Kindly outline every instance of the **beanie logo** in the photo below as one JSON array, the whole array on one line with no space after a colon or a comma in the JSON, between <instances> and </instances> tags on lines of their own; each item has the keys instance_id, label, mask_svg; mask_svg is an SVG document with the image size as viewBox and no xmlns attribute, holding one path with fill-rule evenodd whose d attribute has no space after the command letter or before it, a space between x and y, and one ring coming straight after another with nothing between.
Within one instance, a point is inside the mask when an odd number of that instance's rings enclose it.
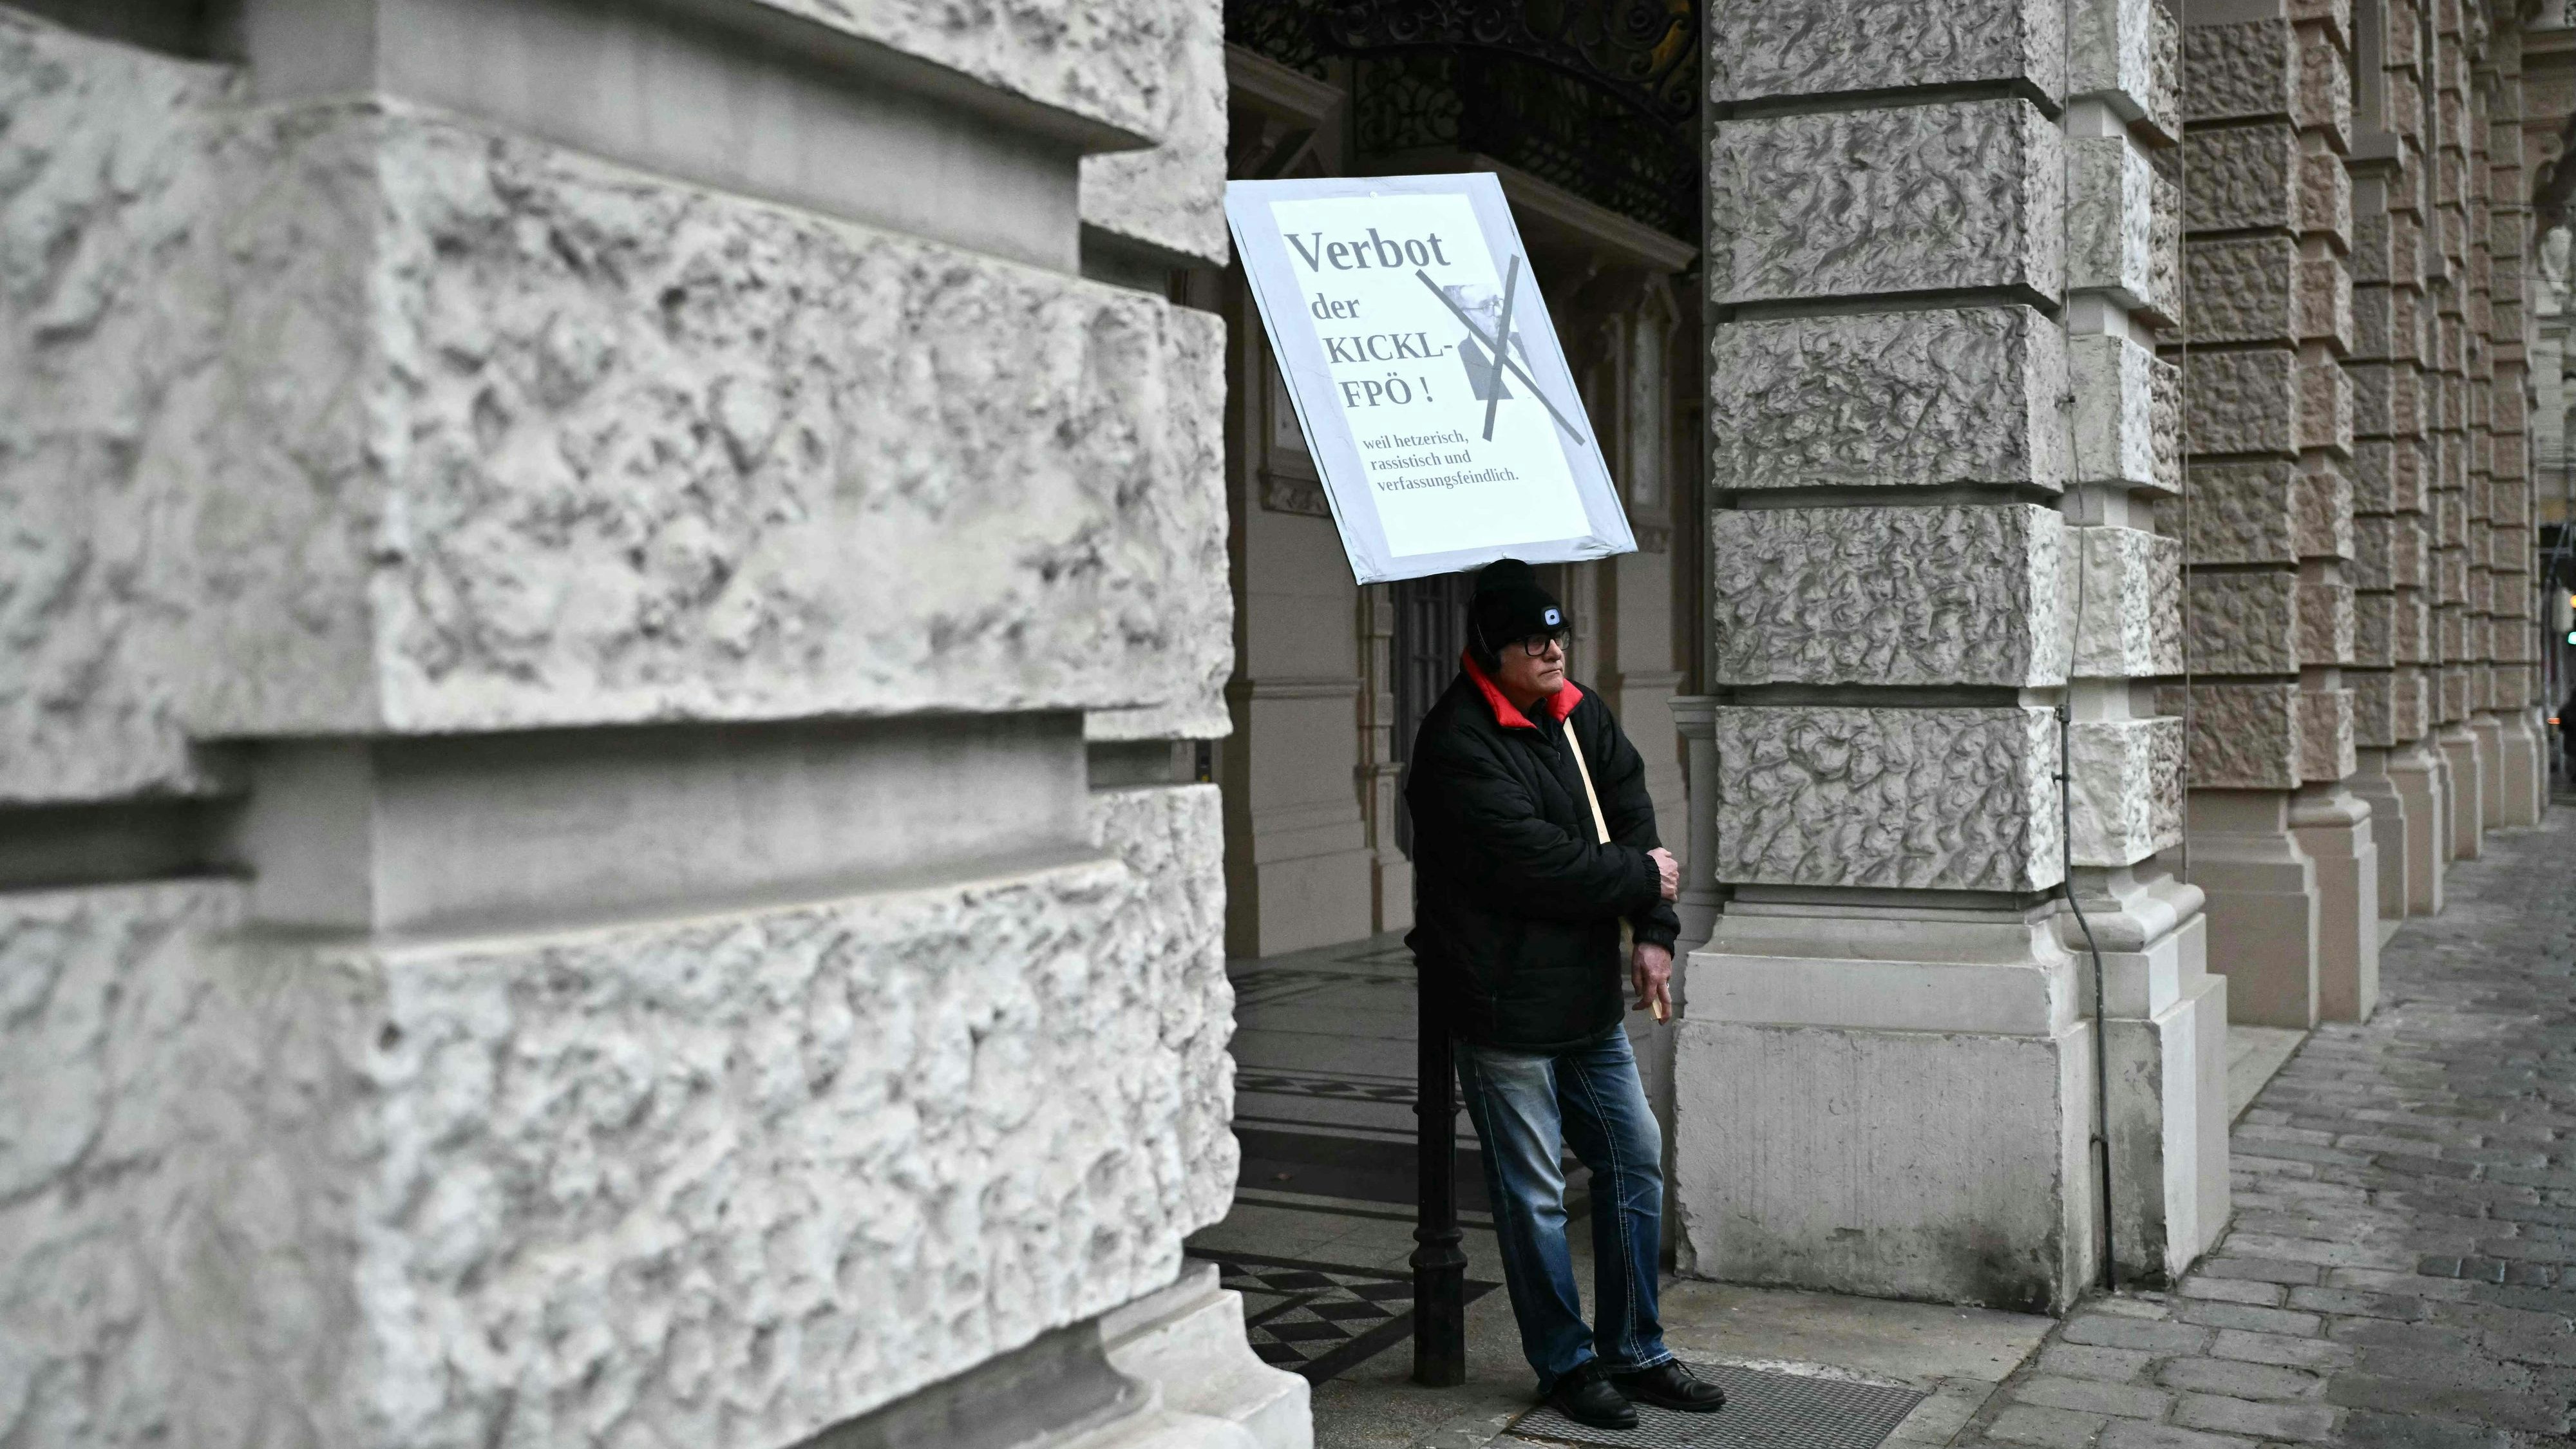
<instances>
[{"instance_id":1,"label":"beanie logo","mask_svg":"<svg viewBox=\"0 0 2576 1449\"><path fill-rule=\"evenodd\" d=\"M1543 616L1544 623L1551 627L1560 626L1562 621L1559 609L1551 607L1545 610Z\"/></svg>"}]
</instances>

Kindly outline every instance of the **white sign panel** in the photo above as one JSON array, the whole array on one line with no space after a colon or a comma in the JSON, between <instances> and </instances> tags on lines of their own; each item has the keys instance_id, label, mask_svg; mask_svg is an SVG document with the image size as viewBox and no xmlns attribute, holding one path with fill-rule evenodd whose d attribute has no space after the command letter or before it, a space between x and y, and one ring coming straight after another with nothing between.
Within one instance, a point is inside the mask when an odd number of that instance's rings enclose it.
<instances>
[{"instance_id":1,"label":"white sign panel","mask_svg":"<svg viewBox=\"0 0 2576 1449\"><path fill-rule=\"evenodd\" d=\"M1468 570L1507 556L1539 564L1633 552L1634 542L1496 178L1486 172L1443 175L1228 183L1228 221L1355 574L1363 584Z\"/></svg>"}]
</instances>

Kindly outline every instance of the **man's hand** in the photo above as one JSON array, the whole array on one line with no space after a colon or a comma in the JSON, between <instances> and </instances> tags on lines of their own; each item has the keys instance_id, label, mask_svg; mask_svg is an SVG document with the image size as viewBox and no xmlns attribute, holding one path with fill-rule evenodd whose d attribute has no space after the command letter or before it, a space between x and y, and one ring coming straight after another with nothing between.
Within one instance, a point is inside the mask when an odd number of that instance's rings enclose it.
<instances>
[{"instance_id":1,"label":"man's hand","mask_svg":"<svg viewBox=\"0 0 2576 1449\"><path fill-rule=\"evenodd\" d=\"M1659 872L1661 899L1667 903L1677 900L1679 881L1679 865L1677 859L1666 849L1659 846L1649 852L1650 859L1654 862Z\"/></svg>"},{"instance_id":2,"label":"man's hand","mask_svg":"<svg viewBox=\"0 0 2576 1449\"><path fill-rule=\"evenodd\" d=\"M1663 946L1640 942L1635 945L1632 954L1632 979L1638 997L1633 1009L1653 1009L1658 1023L1668 1020L1671 1013L1669 986L1672 969L1671 951Z\"/></svg>"}]
</instances>

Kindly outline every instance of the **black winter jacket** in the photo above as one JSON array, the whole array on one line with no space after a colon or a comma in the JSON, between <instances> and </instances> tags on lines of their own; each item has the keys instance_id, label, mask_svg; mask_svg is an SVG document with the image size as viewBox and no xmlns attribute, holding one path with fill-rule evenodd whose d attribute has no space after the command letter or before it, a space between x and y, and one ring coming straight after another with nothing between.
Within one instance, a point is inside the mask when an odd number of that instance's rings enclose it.
<instances>
[{"instance_id":1,"label":"black winter jacket","mask_svg":"<svg viewBox=\"0 0 2576 1449\"><path fill-rule=\"evenodd\" d=\"M1425 718L1409 760L1405 788L1412 819L1416 922L1407 942L1451 1009L1451 1029L1473 1043L1527 1050L1565 1050L1594 1041L1619 1028L1626 1009L1626 966L1619 951L1619 921L1629 919L1637 941L1670 946L1679 934L1677 916L1660 897L1659 873L1647 853L1659 844L1641 757L1605 704L1572 683L1526 718L1470 662ZM1579 737L1613 842L1600 845L1576 765L1563 740L1567 727Z\"/></svg>"}]
</instances>

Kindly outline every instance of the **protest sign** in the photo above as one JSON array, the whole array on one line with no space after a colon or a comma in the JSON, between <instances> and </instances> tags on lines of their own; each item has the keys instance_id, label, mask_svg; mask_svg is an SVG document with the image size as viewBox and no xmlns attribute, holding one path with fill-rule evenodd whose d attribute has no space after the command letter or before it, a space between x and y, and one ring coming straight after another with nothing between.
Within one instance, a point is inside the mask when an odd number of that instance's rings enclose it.
<instances>
[{"instance_id":1,"label":"protest sign","mask_svg":"<svg viewBox=\"0 0 2576 1449\"><path fill-rule=\"evenodd\" d=\"M1632 552L1635 544L1497 179L1488 172L1443 175L1228 183L1228 222L1355 576L1364 584L1467 570L1506 556L1540 564Z\"/></svg>"}]
</instances>

